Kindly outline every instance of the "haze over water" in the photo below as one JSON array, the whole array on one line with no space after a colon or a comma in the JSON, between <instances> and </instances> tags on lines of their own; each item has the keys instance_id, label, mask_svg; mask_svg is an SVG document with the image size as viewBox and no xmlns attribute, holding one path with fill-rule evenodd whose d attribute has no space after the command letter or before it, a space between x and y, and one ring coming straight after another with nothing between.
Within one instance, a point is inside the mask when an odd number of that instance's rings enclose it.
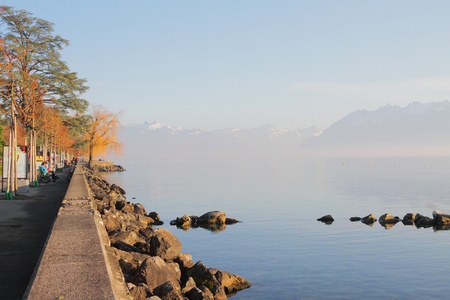
<instances>
[{"instance_id":1,"label":"haze over water","mask_svg":"<svg viewBox=\"0 0 450 300\"><path fill-rule=\"evenodd\" d=\"M431 228L417 228L399 223L390 229L385 229L378 222L371 226L349 221L352 216L364 217L372 212L377 218L386 212L401 217L410 212L430 216L434 209L450 212L448 179L450 174L450 157L377 158L363 157L359 158L302 158L288 159L158 160L136 161L125 159L119 162L126 168L126 172L107 175L108 180L119 184L126 190L129 201L142 203L148 212L157 211L165 223L162 227L171 231L183 244L182 252L192 254L194 262L201 260L207 267L220 269L242 276L251 282L252 287L237 294L234 299L421 299L441 298L450 292L446 276L450 269L446 263L450 258L447 248L450 244L449 231L435 231ZM169 225L170 220L189 214L199 215L212 210L220 210L242 222L229 226L222 232L214 233L201 228L184 231ZM336 219L332 225L326 225L315 220L329 213Z\"/></svg>"}]
</instances>

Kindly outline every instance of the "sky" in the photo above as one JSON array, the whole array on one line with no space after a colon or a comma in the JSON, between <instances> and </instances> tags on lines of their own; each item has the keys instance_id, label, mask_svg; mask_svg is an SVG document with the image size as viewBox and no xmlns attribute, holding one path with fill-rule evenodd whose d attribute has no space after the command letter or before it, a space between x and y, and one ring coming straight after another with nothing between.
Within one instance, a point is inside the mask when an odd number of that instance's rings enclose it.
<instances>
[{"instance_id":1,"label":"sky","mask_svg":"<svg viewBox=\"0 0 450 300\"><path fill-rule=\"evenodd\" d=\"M123 111L121 117L122 124L137 124L156 121L188 129L254 128L268 123L280 129L306 128L313 125L324 129L351 112L362 109L371 110L390 104L405 106L412 102L430 102L450 99L450 1L382 0L335 1L269 0L210 1L136 0L132 1L98 0L94 1L28 0L1 0L2 4L25 10L37 17L54 23L55 33L71 42L61 53L71 70L88 81L89 91L83 95L90 103L103 106L114 112Z\"/></svg>"}]
</instances>

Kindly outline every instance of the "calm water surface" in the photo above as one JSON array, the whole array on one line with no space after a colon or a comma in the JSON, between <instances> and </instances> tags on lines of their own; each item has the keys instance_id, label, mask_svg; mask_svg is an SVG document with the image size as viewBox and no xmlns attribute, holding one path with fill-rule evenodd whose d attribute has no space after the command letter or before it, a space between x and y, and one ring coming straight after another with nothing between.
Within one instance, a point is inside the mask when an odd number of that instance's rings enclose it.
<instances>
[{"instance_id":1,"label":"calm water surface","mask_svg":"<svg viewBox=\"0 0 450 300\"><path fill-rule=\"evenodd\" d=\"M148 212L157 211L165 223L162 227L171 231L183 244L182 252L192 254L194 262L201 261L207 266L240 275L252 283L252 287L237 294L233 299L421 299L447 298L450 293L449 277L450 271L450 231L437 231L398 224L388 230L377 223L371 226L349 221L352 216L364 216L373 213L377 218L386 212L402 217L409 212L430 215L435 208L450 213L450 158L338 158L316 159L307 158L263 160L172 160L138 161L124 160L119 162L128 172L107 175L107 179L120 185L126 190L129 201L142 203ZM222 210L230 217L243 221L216 233L200 228L184 231L169 225L170 220L189 214L199 215L212 210ZM321 224L315 219L330 213L336 221L330 225Z\"/></svg>"}]
</instances>

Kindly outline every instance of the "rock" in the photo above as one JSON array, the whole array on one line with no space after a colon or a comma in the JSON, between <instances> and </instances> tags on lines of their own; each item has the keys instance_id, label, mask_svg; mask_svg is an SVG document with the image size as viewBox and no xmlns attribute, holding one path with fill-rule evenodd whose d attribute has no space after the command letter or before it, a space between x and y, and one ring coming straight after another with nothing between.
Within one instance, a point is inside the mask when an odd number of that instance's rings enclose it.
<instances>
[{"instance_id":1,"label":"rock","mask_svg":"<svg viewBox=\"0 0 450 300\"><path fill-rule=\"evenodd\" d=\"M225 223L227 225L231 225L239 222L241 222L236 219L230 218L226 218Z\"/></svg>"},{"instance_id":2,"label":"rock","mask_svg":"<svg viewBox=\"0 0 450 300\"><path fill-rule=\"evenodd\" d=\"M196 285L195 282L192 277L189 277L185 284L184 285L183 290L182 288L182 293L185 293L189 291L193 288L197 286Z\"/></svg>"},{"instance_id":3,"label":"rock","mask_svg":"<svg viewBox=\"0 0 450 300\"><path fill-rule=\"evenodd\" d=\"M176 237L166 229L159 228L159 229L155 230L154 234L151 238L150 246L151 244L151 255L160 257L165 260L171 260L175 259L180 256L182 245Z\"/></svg>"},{"instance_id":4,"label":"rock","mask_svg":"<svg viewBox=\"0 0 450 300\"><path fill-rule=\"evenodd\" d=\"M148 228L142 229L139 231L141 235L145 237L147 239L153 236L155 234L156 230L150 227L146 227Z\"/></svg>"},{"instance_id":5,"label":"rock","mask_svg":"<svg viewBox=\"0 0 450 300\"><path fill-rule=\"evenodd\" d=\"M140 242L136 242L138 243L134 244L134 247L138 248L142 253L149 254L150 256L151 251L151 247L149 243L143 242L145 243Z\"/></svg>"},{"instance_id":6,"label":"rock","mask_svg":"<svg viewBox=\"0 0 450 300\"><path fill-rule=\"evenodd\" d=\"M397 216L395 216L395 217L390 214L386 213L388 214L381 215L379 219L379 223L383 226L391 228L391 227L395 224L400 221L400 218ZM392 226L386 226L388 225L392 225Z\"/></svg>"},{"instance_id":7,"label":"rock","mask_svg":"<svg viewBox=\"0 0 450 300\"><path fill-rule=\"evenodd\" d=\"M434 224L435 226L435 220L431 218L424 216L420 214L416 214L414 221L415 226L418 227L432 227Z\"/></svg>"},{"instance_id":8,"label":"rock","mask_svg":"<svg viewBox=\"0 0 450 300\"><path fill-rule=\"evenodd\" d=\"M183 296L174 284L170 281L164 283L157 287L153 290L153 294L158 296L159 297L163 300L183 299L184 297Z\"/></svg>"},{"instance_id":9,"label":"rock","mask_svg":"<svg viewBox=\"0 0 450 300\"><path fill-rule=\"evenodd\" d=\"M361 219L360 221L365 224L369 225L373 225L377 220L373 215L374 214L371 214L367 216L362 218Z\"/></svg>"},{"instance_id":10,"label":"rock","mask_svg":"<svg viewBox=\"0 0 450 300\"><path fill-rule=\"evenodd\" d=\"M143 254L135 252L129 252L123 251L113 247L111 247L113 254L119 263L125 278L128 282L132 280L137 270L144 260L150 257L150 255Z\"/></svg>"},{"instance_id":11,"label":"rock","mask_svg":"<svg viewBox=\"0 0 450 300\"><path fill-rule=\"evenodd\" d=\"M145 215L147 214L143 205L139 203L132 204L133 206L133 212L139 215Z\"/></svg>"},{"instance_id":12,"label":"rock","mask_svg":"<svg viewBox=\"0 0 450 300\"><path fill-rule=\"evenodd\" d=\"M322 222L328 225L332 224L334 222L334 218L330 215L326 215L316 220Z\"/></svg>"},{"instance_id":13,"label":"rock","mask_svg":"<svg viewBox=\"0 0 450 300\"><path fill-rule=\"evenodd\" d=\"M149 217L156 221L159 221L160 219L159 215L157 214L159 213L154 212L150 212L148 215Z\"/></svg>"},{"instance_id":14,"label":"rock","mask_svg":"<svg viewBox=\"0 0 450 300\"><path fill-rule=\"evenodd\" d=\"M190 254L180 253L178 257L178 258L175 259L175 262L177 262L183 272L188 269L192 267L194 264L192 260L192 256Z\"/></svg>"},{"instance_id":15,"label":"rock","mask_svg":"<svg viewBox=\"0 0 450 300\"><path fill-rule=\"evenodd\" d=\"M176 289L181 290L180 283L177 275L159 256L153 256L146 259L140 266L137 271L135 275L134 281L137 283L145 283L152 290L168 281L170 281ZM157 295L162 298L160 294L155 294Z\"/></svg>"},{"instance_id":16,"label":"rock","mask_svg":"<svg viewBox=\"0 0 450 300\"><path fill-rule=\"evenodd\" d=\"M446 214L438 210L434 210L432 214L435 221L436 225L441 226L450 225L450 215L448 214Z\"/></svg>"},{"instance_id":17,"label":"rock","mask_svg":"<svg viewBox=\"0 0 450 300\"><path fill-rule=\"evenodd\" d=\"M166 261L166 264L169 269L175 274L176 274L178 281L181 282L181 271L180 267L176 262L170 261Z\"/></svg>"},{"instance_id":18,"label":"rock","mask_svg":"<svg viewBox=\"0 0 450 300\"><path fill-rule=\"evenodd\" d=\"M208 268L200 261L199 261L190 269L186 273L186 275L193 278L198 288L201 289L201 285L207 287L214 295L214 299L227 299L226 294L224 288Z\"/></svg>"},{"instance_id":19,"label":"rock","mask_svg":"<svg viewBox=\"0 0 450 300\"><path fill-rule=\"evenodd\" d=\"M121 241L130 245L134 245L139 242L141 243L145 243L145 239L134 231L120 231L110 235L110 240L112 244L116 243L117 241Z\"/></svg>"},{"instance_id":20,"label":"rock","mask_svg":"<svg viewBox=\"0 0 450 300\"><path fill-rule=\"evenodd\" d=\"M118 210L122 210L126 205L127 204L125 200L119 200L121 201L117 201L115 205L115 208Z\"/></svg>"},{"instance_id":21,"label":"rock","mask_svg":"<svg viewBox=\"0 0 450 300\"><path fill-rule=\"evenodd\" d=\"M404 225L414 225L414 222L416 215L411 213L408 213L403 217L402 222Z\"/></svg>"},{"instance_id":22,"label":"rock","mask_svg":"<svg viewBox=\"0 0 450 300\"><path fill-rule=\"evenodd\" d=\"M227 296L235 295L238 291L251 287L251 284L246 280L238 275L231 274L227 272L222 271L215 269L210 269L210 271L215 277L220 284L224 289Z\"/></svg>"},{"instance_id":23,"label":"rock","mask_svg":"<svg viewBox=\"0 0 450 300\"><path fill-rule=\"evenodd\" d=\"M148 296L145 287L141 286L137 286L131 283L128 283L127 285L128 287L129 293L133 298L131 299L136 300L145 300L147 297Z\"/></svg>"},{"instance_id":24,"label":"rock","mask_svg":"<svg viewBox=\"0 0 450 300\"><path fill-rule=\"evenodd\" d=\"M361 220L361 217L351 217L349 220L352 222L359 221Z\"/></svg>"},{"instance_id":25,"label":"rock","mask_svg":"<svg viewBox=\"0 0 450 300\"><path fill-rule=\"evenodd\" d=\"M205 298L203 299L217 299L215 298L219 299L219 297L215 297L213 293L206 287L202 285L202 286L199 287L199 289L203 294Z\"/></svg>"},{"instance_id":26,"label":"rock","mask_svg":"<svg viewBox=\"0 0 450 300\"><path fill-rule=\"evenodd\" d=\"M192 288L184 294L190 299L188 300L214 300L214 296L210 290L203 286L203 290L200 289L194 286L193 288Z\"/></svg>"},{"instance_id":27,"label":"rock","mask_svg":"<svg viewBox=\"0 0 450 300\"><path fill-rule=\"evenodd\" d=\"M225 224L226 219L226 215L224 212L218 211L210 211L212 212L208 212L199 217L197 221L198 224Z\"/></svg>"},{"instance_id":28,"label":"rock","mask_svg":"<svg viewBox=\"0 0 450 300\"><path fill-rule=\"evenodd\" d=\"M112 246L120 250L128 252L136 252L144 254L141 250L133 246L122 241L119 240L112 244Z\"/></svg>"},{"instance_id":29,"label":"rock","mask_svg":"<svg viewBox=\"0 0 450 300\"><path fill-rule=\"evenodd\" d=\"M190 228L192 224L191 223L191 217L187 215L182 216L184 217L178 218L178 216L176 220L174 220L174 225L176 225L178 227ZM171 223L172 225L172 222Z\"/></svg>"},{"instance_id":30,"label":"rock","mask_svg":"<svg viewBox=\"0 0 450 300\"><path fill-rule=\"evenodd\" d=\"M112 213L108 214L102 215L102 220L105 227L108 233L109 233L120 230L123 228L124 228L124 223L123 219L119 217L118 213Z\"/></svg>"}]
</instances>

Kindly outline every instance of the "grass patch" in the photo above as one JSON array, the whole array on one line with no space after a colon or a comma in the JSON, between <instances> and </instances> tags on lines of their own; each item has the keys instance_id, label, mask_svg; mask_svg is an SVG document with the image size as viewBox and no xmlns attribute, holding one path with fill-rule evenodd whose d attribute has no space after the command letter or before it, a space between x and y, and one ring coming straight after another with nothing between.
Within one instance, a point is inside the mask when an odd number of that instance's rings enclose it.
<instances>
[{"instance_id":1,"label":"grass patch","mask_svg":"<svg viewBox=\"0 0 450 300\"><path fill-rule=\"evenodd\" d=\"M202 285L209 289L213 294L215 293L216 289L216 288L210 281L206 280L202 280L196 277L193 277L193 279L196 284L196 286L200 286Z\"/></svg>"}]
</instances>

